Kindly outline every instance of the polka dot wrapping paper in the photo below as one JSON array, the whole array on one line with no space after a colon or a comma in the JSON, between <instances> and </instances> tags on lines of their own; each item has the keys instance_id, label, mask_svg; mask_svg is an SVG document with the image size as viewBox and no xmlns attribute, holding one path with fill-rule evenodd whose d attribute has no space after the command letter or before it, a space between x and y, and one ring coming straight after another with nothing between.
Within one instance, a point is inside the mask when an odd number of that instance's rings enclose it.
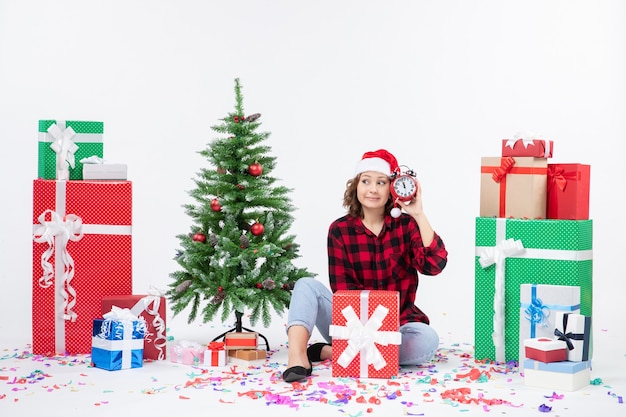
<instances>
[{"instance_id":1,"label":"polka dot wrapping paper","mask_svg":"<svg viewBox=\"0 0 626 417\"><path fill-rule=\"evenodd\" d=\"M333 293L332 312L332 324L330 330L333 345L332 354L332 377L391 378L397 375L399 370L399 346L401 342L401 336L399 332L399 294L395 291L369 290L371 291L347 290Z\"/></svg>"},{"instance_id":2,"label":"polka dot wrapping paper","mask_svg":"<svg viewBox=\"0 0 626 417\"><path fill-rule=\"evenodd\" d=\"M71 127L75 133L71 138L77 147L74 157L74 167L69 167L69 180L83 180L83 165L79 160L93 156L97 156L103 159L103 122L93 121L77 121L69 120L65 121L55 120L39 120L38 127L38 178L45 179L56 179L57 171L56 163L57 155L50 145L56 140L48 130L53 125L58 125L61 131Z\"/></svg>"},{"instance_id":3,"label":"polka dot wrapping paper","mask_svg":"<svg viewBox=\"0 0 626 417\"><path fill-rule=\"evenodd\" d=\"M520 289L522 284L580 286L580 314L592 316L592 220L536 220L477 217L476 221L475 276L475 360L498 360L494 338L495 306L499 300L504 304L504 315L505 331L504 336L505 361L519 361L520 313ZM502 250L503 243L513 240L524 246L519 253L507 257ZM497 278L499 270L503 272L504 293L498 301ZM490 257L494 262L488 262Z\"/></svg>"},{"instance_id":4,"label":"polka dot wrapping paper","mask_svg":"<svg viewBox=\"0 0 626 417\"><path fill-rule=\"evenodd\" d=\"M38 354L82 354L91 352L91 338L93 319L102 317L101 300L106 295L130 295L132 291L132 184L128 181L61 181L36 179L33 188L33 271L32 294L32 321L33 353Z\"/></svg>"}]
</instances>

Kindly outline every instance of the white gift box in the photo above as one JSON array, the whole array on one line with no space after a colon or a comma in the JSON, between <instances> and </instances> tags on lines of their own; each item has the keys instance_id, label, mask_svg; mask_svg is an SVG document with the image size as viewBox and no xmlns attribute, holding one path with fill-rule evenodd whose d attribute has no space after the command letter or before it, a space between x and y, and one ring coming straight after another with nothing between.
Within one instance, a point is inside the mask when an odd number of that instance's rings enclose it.
<instances>
[{"instance_id":1,"label":"white gift box","mask_svg":"<svg viewBox=\"0 0 626 417\"><path fill-rule=\"evenodd\" d=\"M590 384L590 361L578 362L563 361L561 362L545 363L529 359L524 360L524 361L524 381L525 385L548 389L552 391L574 391L584 387Z\"/></svg>"},{"instance_id":2,"label":"white gift box","mask_svg":"<svg viewBox=\"0 0 626 417\"><path fill-rule=\"evenodd\" d=\"M525 354L524 340L542 337L554 339L555 320L557 312L580 313L580 286L575 286L528 284L521 284L520 289L519 358L520 370L523 369Z\"/></svg>"},{"instance_id":3,"label":"white gift box","mask_svg":"<svg viewBox=\"0 0 626 417\"><path fill-rule=\"evenodd\" d=\"M85 163L83 166L83 180L127 180L127 164L115 163L100 163L96 164L90 163Z\"/></svg>"},{"instance_id":4,"label":"white gift box","mask_svg":"<svg viewBox=\"0 0 626 417\"><path fill-rule=\"evenodd\" d=\"M578 314L558 312L555 317L555 330L554 334L561 340L568 342L568 361L586 361L590 359L591 331L591 317Z\"/></svg>"}]
</instances>

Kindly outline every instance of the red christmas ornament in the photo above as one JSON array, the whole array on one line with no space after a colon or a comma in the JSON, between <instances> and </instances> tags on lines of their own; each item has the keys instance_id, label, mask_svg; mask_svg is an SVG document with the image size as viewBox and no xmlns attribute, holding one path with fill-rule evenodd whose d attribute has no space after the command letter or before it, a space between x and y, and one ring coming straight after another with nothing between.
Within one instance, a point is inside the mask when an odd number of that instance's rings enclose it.
<instances>
[{"instance_id":1,"label":"red christmas ornament","mask_svg":"<svg viewBox=\"0 0 626 417\"><path fill-rule=\"evenodd\" d=\"M263 170L262 166L257 161L249 166L248 171L250 175L257 177L261 175Z\"/></svg>"},{"instance_id":2,"label":"red christmas ornament","mask_svg":"<svg viewBox=\"0 0 626 417\"><path fill-rule=\"evenodd\" d=\"M239 123L240 119L239 116L234 116L234 117L233 119L235 123Z\"/></svg>"},{"instance_id":3,"label":"red christmas ornament","mask_svg":"<svg viewBox=\"0 0 626 417\"><path fill-rule=\"evenodd\" d=\"M256 222L251 226L250 231L253 235L258 236L262 235L264 232L264 228L263 224L259 223L260 222Z\"/></svg>"},{"instance_id":4,"label":"red christmas ornament","mask_svg":"<svg viewBox=\"0 0 626 417\"><path fill-rule=\"evenodd\" d=\"M192 240L197 242L206 243L206 235L200 232L193 234Z\"/></svg>"},{"instance_id":5,"label":"red christmas ornament","mask_svg":"<svg viewBox=\"0 0 626 417\"><path fill-rule=\"evenodd\" d=\"M256 286L258 289L262 289L263 287L264 286L260 283L257 283Z\"/></svg>"},{"instance_id":6,"label":"red christmas ornament","mask_svg":"<svg viewBox=\"0 0 626 417\"><path fill-rule=\"evenodd\" d=\"M241 190L244 190L245 188L243 185L239 184L237 184L236 187Z\"/></svg>"},{"instance_id":7,"label":"red christmas ornament","mask_svg":"<svg viewBox=\"0 0 626 417\"><path fill-rule=\"evenodd\" d=\"M218 292L222 292L223 291L223 287L221 286L218 287Z\"/></svg>"},{"instance_id":8,"label":"red christmas ornament","mask_svg":"<svg viewBox=\"0 0 626 417\"><path fill-rule=\"evenodd\" d=\"M211 201L210 206L212 210L217 212L221 211L221 206L218 199L216 198L215 198Z\"/></svg>"}]
</instances>

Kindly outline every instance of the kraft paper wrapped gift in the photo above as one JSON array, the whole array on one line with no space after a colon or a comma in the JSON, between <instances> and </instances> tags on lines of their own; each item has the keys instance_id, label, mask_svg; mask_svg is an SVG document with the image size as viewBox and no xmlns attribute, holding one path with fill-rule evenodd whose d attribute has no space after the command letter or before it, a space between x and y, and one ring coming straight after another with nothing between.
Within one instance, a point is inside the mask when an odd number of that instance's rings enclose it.
<instances>
[{"instance_id":1,"label":"kraft paper wrapped gift","mask_svg":"<svg viewBox=\"0 0 626 417\"><path fill-rule=\"evenodd\" d=\"M399 294L395 291L373 291L346 290L333 293L332 310L332 323L329 330L332 337L332 377L391 378L398 374L399 366L399 346L401 342L401 335L399 331Z\"/></svg>"},{"instance_id":2,"label":"kraft paper wrapped gift","mask_svg":"<svg viewBox=\"0 0 626 417\"><path fill-rule=\"evenodd\" d=\"M536 138L537 139L529 138L521 138L515 137L512 139L502 139L502 150L501 155L504 157L525 157L548 158L552 158L553 146L553 141Z\"/></svg>"},{"instance_id":3,"label":"kraft paper wrapped gift","mask_svg":"<svg viewBox=\"0 0 626 417\"><path fill-rule=\"evenodd\" d=\"M107 295L132 294L132 182L121 182L61 181L36 179L33 185L33 247L32 320L33 354L85 354L91 351L91 338L93 319L102 317L101 300Z\"/></svg>"},{"instance_id":4,"label":"kraft paper wrapped gift","mask_svg":"<svg viewBox=\"0 0 626 417\"><path fill-rule=\"evenodd\" d=\"M91 358L92 366L112 371L133 368L140 368L143 364L143 351L145 331L145 322L135 316L127 310L114 308L102 318L94 319L93 324Z\"/></svg>"},{"instance_id":5,"label":"kraft paper wrapped gift","mask_svg":"<svg viewBox=\"0 0 626 417\"><path fill-rule=\"evenodd\" d=\"M225 366L227 363L227 353L224 342L218 342L214 341L210 342L207 348L204 352L204 362L203 362L205 366Z\"/></svg>"},{"instance_id":6,"label":"kraft paper wrapped gift","mask_svg":"<svg viewBox=\"0 0 626 417\"><path fill-rule=\"evenodd\" d=\"M128 308L133 314L144 319L147 327L143 355L143 359L156 360L165 360L167 355L166 338L166 299L159 291L153 290L152 293L141 295L121 295L103 296L101 304L103 313L111 310L113 306L124 308Z\"/></svg>"},{"instance_id":7,"label":"kraft paper wrapped gift","mask_svg":"<svg viewBox=\"0 0 626 417\"><path fill-rule=\"evenodd\" d=\"M540 337L539 338L525 339L523 343L525 348L525 359L531 359L546 363L563 361L567 360L567 344L562 340Z\"/></svg>"},{"instance_id":8,"label":"kraft paper wrapped gift","mask_svg":"<svg viewBox=\"0 0 626 417\"><path fill-rule=\"evenodd\" d=\"M524 340L541 337L546 338L555 339L554 332L556 325L557 312L580 313L581 288L579 286L553 285L521 284L520 289L520 316L519 320L520 338L520 356L519 354L520 367L522 367L526 349L524 345Z\"/></svg>"},{"instance_id":9,"label":"kraft paper wrapped gift","mask_svg":"<svg viewBox=\"0 0 626 417\"><path fill-rule=\"evenodd\" d=\"M227 332L224 338L225 344L227 350L244 349L256 349L258 346L258 333L254 332Z\"/></svg>"},{"instance_id":10,"label":"kraft paper wrapped gift","mask_svg":"<svg viewBox=\"0 0 626 417\"><path fill-rule=\"evenodd\" d=\"M574 362L566 361L545 363L527 358L524 362L524 384L527 386L532 386L551 390L552 391L575 391L590 384L590 361Z\"/></svg>"},{"instance_id":11,"label":"kraft paper wrapped gift","mask_svg":"<svg viewBox=\"0 0 626 417\"><path fill-rule=\"evenodd\" d=\"M38 179L62 179L79 180L83 179L83 172L81 160L95 155L101 158L103 157L103 122L94 121L58 120L39 120L38 127Z\"/></svg>"},{"instance_id":12,"label":"kraft paper wrapped gift","mask_svg":"<svg viewBox=\"0 0 626 417\"><path fill-rule=\"evenodd\" d=\"M591 341L591 317L573 313L558 312L555 319L556 325L554 335L567 343L568 348L567 357L568 361L586 361L590 359Z\"/></svg>"},{"instance_id":13,"label":"kraft paper wrapped gift","mask_svg":"<svg viewBox=\"0 0 626 417\"><path fill-rule=\"evenodd\" d=\"M481 157L480 209L479 216L484 217L523 218L535 219L546 218L547 178L547 159L530 157Z\"/></svg>"},{"instance_id":14,"label":"kraft paper wrapped gift","mask_svg":"<svg viewBox=\"0 0 626 417\"><path fill-rule=\"evenodd\" d=\"M592 315L592 220L532 220L477 217L476 222L475 275L475 329L475 360L493 360L499 362L519 360L520 340L520 284L533 283L540 285L563 285L580 287L580 314Z\"/></svg>"},{"instance_id":15,"label":"kraft paper wrapped gift","mask_svg":"<svg viewBox=\"0 0 626 417\"><path fill-rule=\"evenodd\" d=\"M245 360L243 361L265 360L267 357L267 351L262 349L239 349L235 350L229 350L227 355L231 358Z\"/></svg>"},{"instance_id":16,"label":"kraft paper wrapped gift","mask_svg":"<svg viewBox=\"0 0 626 417\"><path fill-rule=\"evenodd\" d=\"M573 163L571 164L548 164L547 185L547 218L552 219L581 220L589 220L590 183L590 165Z\"/></svg>"},{"instance_id":17,"label":"kraft paper wrapped gift","mask_svg":"<svg viewBox=\"0 0 626 417\"><path fill-rule=\"evenodd\" d=\"M197 342L185 340L180 340L171 345L169 355L171 362L198 366L204 364L204 354L206 350L206 346L201 345Z\"/></svg>"}]
</instances>

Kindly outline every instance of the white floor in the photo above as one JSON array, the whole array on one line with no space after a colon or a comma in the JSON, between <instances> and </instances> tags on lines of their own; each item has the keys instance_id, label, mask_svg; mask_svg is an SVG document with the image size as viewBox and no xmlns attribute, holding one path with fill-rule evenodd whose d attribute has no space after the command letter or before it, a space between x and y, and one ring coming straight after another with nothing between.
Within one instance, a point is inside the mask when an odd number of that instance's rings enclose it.
<instances>
[{"instance_id":1,"label":"white floor","mask_svg":"<svg viewBox=\"0 0 626 417\"><path fill-rule=\"evenodd\" d=\"M559 391L525 386L523 376L517 371L505 367L479 364L474 361L471 341L454 339L454 335L442 336L441 349L430 367L406 367L396 380L365 379L360 381L332 378L329 362L316 365L312 377L304 384L287 384L279 377L287 358L284 333L278 328L267 334L270 344L270 357L265 361L229 363L226 367L205 369L163 361L144 363L142 368L112 372L90 367L89 356L46 358L34 356L29 352L28 341L3 340L0 344L0 416L16 417L41 415L51 417L135 415L140 416L213 416L253 412L260 416L294 415L319 417L320 413L354 417L371 415L388 416L408 415L439 416L457 415L468 416L484 415L527 416L536 414L558 416L589 416L599 412L604 416L626 416L626 404L621 402L626 395L626 337L603 331L594 333L594 356L591 379L595 383L574 392ZM192 340L204 342L208 332L213 338L221 329L199 326L186 334L169 334L175 340ZM542 404L552 408L548 414L538 411ZM446 399L453 395L466 403ZM474 369L473 374L482 376L473 380L469 374Z\"/></svg>"}]
</instances>

